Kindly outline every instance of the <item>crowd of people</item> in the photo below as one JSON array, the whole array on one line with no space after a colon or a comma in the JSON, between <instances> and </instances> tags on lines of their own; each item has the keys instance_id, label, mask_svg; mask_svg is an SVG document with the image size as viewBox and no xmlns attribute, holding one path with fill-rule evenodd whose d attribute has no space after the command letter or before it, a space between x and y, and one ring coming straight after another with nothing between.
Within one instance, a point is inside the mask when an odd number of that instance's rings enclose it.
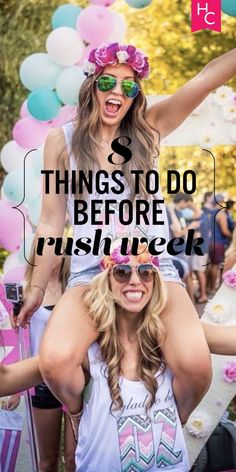
<instances>
[{"instance_id":1,"label":"crowd of people","mask_svg":"<svg viewBox=\"0 0 236 472\"><path fill-rule=\"evenodd\" d=\"M171 236L178 238L186 238L189 229L194 229L195 237L200 237L204 239L201 245L202 255L195 254L187 255L183 251L172 259L178 271L180 276L185 283L189 296L194 303L205 303L213 296L220 284L224 264L228 265L228 256L236 255L235 236L235 226L236 222L233 215L234 204L234 200L230 198L226 199L223 194L218 194L214 195L213 192L206 192L203 197L202 206L195 204L191 195L184 193L178 193L173 198L173 202L168 205L167 211L170 228Z\"/></svg>"}]
</instances>

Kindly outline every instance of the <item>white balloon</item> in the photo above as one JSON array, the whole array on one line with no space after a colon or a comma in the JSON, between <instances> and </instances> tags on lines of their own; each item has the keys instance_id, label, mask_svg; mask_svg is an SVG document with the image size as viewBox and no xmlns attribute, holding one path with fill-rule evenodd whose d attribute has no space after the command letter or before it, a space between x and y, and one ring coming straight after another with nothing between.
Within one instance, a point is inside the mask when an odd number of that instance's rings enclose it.
<instances>
[{"instance_id":1,"label":"white balloon","mask_svg":"<svg viewBox=\"0 0 236 472\"><path fill-rule=\"evenodd\" d=\"M27 177L27 173L31 173L38 178L42 177L41 176L41 171L43 168L43 153L44 145L43 145L38 148L34 150L31 151L28 155L25 162L25 169L26 175Z\"/></svg>"},{"instance_id":2,"label":"white balloon","mask_svg":"<svg viewBox=\"0 0 236 472\"><path fill-rule=\"evenodd\" d=\"M84 82L85 78L82 67L76 66L75 65L66 68L61 72L57 80L56 87L56 91L59 98L64 104L70 105L74 105L78 103L78 96L81 85Z\"/></svg>"},{"instance_id":3,"label":"white balloon","mask_svg":"<svg viewBox=\"0 0 236 472\"><path fill-rule=\"evenodd\" d=\"M79 61L82 56L84 47L83 43L79 36L77 31L69 27L61 27L57 28L50 33L46 41L46 49L49 55L56 62L61 65L67 66L68 65L73 65Z\"/></svg>"},{"instance_id":4,"label":"white balloon","mask_svg":"<svg viewBox=\"0 0 236 472\"><path fill-rule=\"evenodd\" d=\"M22 264L21 263L18 256L19 256L18 251L14 253L13 253L8 256L7 257L4 262L3 267L3 273L4 275L8 272L16 267L18 267Z\"/></svg>"},{"instance_id":5,"label":"white balloon","mask_svg":"<svg viewBox=\"0 0 236 472\"><path fill-rule=\"evenodd\" d=\"M29 235L26 235L25 240L26 241L22 241L22 243L19 249L18 254L18 255L20 262L21 265L26 263L26 260L27 259L29 262L31 251L32 245L35 238L35 234L33 233ZM25 256L24 258L24 254Z\"/></svg>"},{"instance_id":6,"label":"white balloon","mask_svg":"<svg viewBox=\"0 0 236 472\"><path fill-rule=\"evenodd\" d=\"M21 81L25 87L31 91L37 89L46 87L51 89L55 89L56 80L58 76L62 69L59 65L54 62L46 53L35 53L28 56L22 63L20 67L20 77Z\"/></svg>"},{"instance_id":7,"label":"white balloon","mask_svg":"<svg viewBox=\"0 0 236 472\"><path fill-rule=\"evenodd\" d=\"M24 159L26 152L26 150L21 147L13 140L11 140L4 145L1 152L1 164L5 171L7 172L11 172L11 171L23 166Z\"/></svg>"},{"instance_id":8,"label":"white balloon","mask_svg":"<svg viewBox=\"0 0 236 472\"><path fill-rule=\"evenodd\" d=\"M110 13L112 13L114 17L114 26L112 35L109 37L108 42L116 42L116 41L121 43L123 42L127 32L127 25L124 17L120 14L113 11L110 11Z\"/></svg>"}]
</instances>

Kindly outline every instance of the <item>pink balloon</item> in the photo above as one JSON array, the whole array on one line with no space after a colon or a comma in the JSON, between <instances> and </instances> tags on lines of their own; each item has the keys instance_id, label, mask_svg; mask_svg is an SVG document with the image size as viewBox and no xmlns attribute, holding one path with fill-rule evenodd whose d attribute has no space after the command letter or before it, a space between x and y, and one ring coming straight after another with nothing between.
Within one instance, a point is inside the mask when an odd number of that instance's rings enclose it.
<instances>
[{"instance_id":1,"label":"pink balloon","mask_svg":"<svg viewBox=\"0 0 236 472\"><path fill-rule=\"evenodd\" d=\"M42 144L45 140L51 125L47 124L49 123L42 122L30 117L26 117L19 120L14 126L12 134L16 142L23 148L28 149L36 148Z\"/></svg>"},{"instance_id":2,"label":"pink balloon","mask_svg":"<svg viewBox=\"0 0 236 472\"><path fill-rule=\"evenodd\" d=\"M89 43L101 43L105 41L111 36L113 30L114 24L114 18L112 14L105 6L92 5L87 7L81 11L78 17L76 26L79 32L80 37L85 41Z\"/></svg>"},{"instance_id":3,"label":"pink balloon","mask_svg":"<svg viewBox=\"0 0 236 472\"><path fill-rule=\"evenodd\" d=\"M24 279L25 274L26 266L19 266L12 269L5 275L4 274L3 281L5 283L19 283L23 281Z\"/></svg>"},{"instance_id":4,"label":"pink balloon","mask_svg":"<svg viewBox=\"0 0 236 472\"><path fill-rule=\"evenodd\" d=\"M104 6L104 7L108 7L114 3L116 1L114 0L90 0L90 3L97 5Z\"/></svg>"},{"instance_id":5,"label":"pink balloon","mask_svg":"<svg viewBox=\"0 0 236 472\"><path fill-rule=\"evenodd\" d=\"M47 123L49 123L51 127L58 127L63 125L71 121L75 118L77 114L77 110L75 106L67 105L66 105L62 107L61 108L58 114L54 119L49 122Z\"/></svg>"},{"instance_id":6,"label":"pink balloon","mask_svg":"<svg viewBox=\"0 0 236 472\"><path fill-rule=\"evenodd\" d=\"M84 62L87 58L88 60L89 53L90 53L92 49L96 48L99 45L97 44L89 44L89 45L85 47L83 53L82 58L78 61L77 65L81 66L82 68L84 63Z\"/></svg>"},{"instance_id":7,"label":"pink balloon","mask_svg":"<svg viewBox=\"0 0 236 472\"><path fill-rule=\"evenodd\" d=\"M20 117L23 118L29 117L31 116L28 110L27 105L27 98L22 104L20 110Z\"/></svg>"},{"instance_id":8,"label":"pink balloon","mask_svg":"<svg viewBox=\"0 0 236 472\"><path fill-rule=\"evenodd\" d=\"M13 252L17 251L21 244L23 229L23 217L19 211L13 208L11 203L7 200L0 200L0 212L1 216L0 235L0 247L1 247L8 251ZM22 206L21 211L25 212Z\"/></svg>"}]
</instances>

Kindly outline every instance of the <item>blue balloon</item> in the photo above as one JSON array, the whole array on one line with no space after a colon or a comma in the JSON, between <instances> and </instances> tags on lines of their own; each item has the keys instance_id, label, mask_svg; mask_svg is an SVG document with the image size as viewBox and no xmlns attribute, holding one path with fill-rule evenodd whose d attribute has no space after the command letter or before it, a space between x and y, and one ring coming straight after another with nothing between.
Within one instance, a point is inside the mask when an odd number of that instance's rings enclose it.
<instances>
[{"instance_id":1,"label":"blue balloon","mask_svg":"<svg viewBox=\"0 0 236 472\"><path fill-rule=\"evenodd\" d=\"M234 0L222 0L222 11L226 14L230 16L236 17L236 1Z\"/></svg>"},{"instance_id":2,"label":"blue balloon","mask_svg":"<svg viewBox=\"0 0 236 472\"><path fill-rule=\"evenodd\" d=\"M49 121L56 117L61 107L61 103L56 93L48 88L42 88L34 91L30 94L28 98L27 105L29 111L32 116L37 119L43 121Z\"/></svg>"},{"instance_id":3,"label":"blue balloon","mask_svg":"<svg viewBox=\"0 0 236 472\"><path fill-rule=\"evenodd\" d=\"M43 155L44 153L44 145L42 145L34 152L33 159L33 170L36 175L37 176L41 175L41 171L44 167Z\"/></svg>"},{"instance_id":4,"label":"blue balloon","mask_svg":"<svg viewBox=\"0 0 236 472\"><path fill-rule=\"evenodd\" d=\"M20 67L20 77L21 81L25 87L31 91L37 89L46 87L51 89L55 88L56 81L59 74L63 69L63 67L56 63L50 58L48 54L44 53L35 53L27 57L22 63Z\"/></svg>"},{"instance_id":5,"label":"blue balloon","mask_svg":"<svg viewBox=\"0 0 236 472\"><path fill-rule=\"evenodd\" d=\"M148 6L153 1L151 0L125 0L128 5L134 8L140 9Z\"/></svg>"},{"instance_id":6,"label":"blue balloon","mask_svg":"<svg viewBox=\"0 0 236 472\"><path fill-rule=\"evenodd\" d=\"M52 19L52 25L53 29L55 29L59 27L66 26L76 29L76 23L78 16L82 9L79 7L74 5L68 4L64 4L66 5L61 5L54 13Z\"/></svg>"},{"instance_id":7,"label":"blue balloon","mask_svg":"<svg viewBox=\"0 0 236 472\"><path fill-rule=\"evenodd\" d=\"M39 221L41 211L42 201L41 195L39 195L37 199L32 202L28 205L28 213L30 222L34 225L37 226L37 225Z\"/></svg>"},{"instance_id":8,"label":"blue balloon","mask_svg":"<svg viewBox=\"0 0 236 472\"><path fill-rule=\"evenodd\" d=\"M39 179L31 172L26 172L25 181L24 183L23 169L19 168L12 171L8 173L4 179L3 184L3 189L4 193L9 200L13 202L20 203L24 197L24 202L27 203L34 200L40 192L41 188L41 183Z\"/></svg>"}]
</instances>

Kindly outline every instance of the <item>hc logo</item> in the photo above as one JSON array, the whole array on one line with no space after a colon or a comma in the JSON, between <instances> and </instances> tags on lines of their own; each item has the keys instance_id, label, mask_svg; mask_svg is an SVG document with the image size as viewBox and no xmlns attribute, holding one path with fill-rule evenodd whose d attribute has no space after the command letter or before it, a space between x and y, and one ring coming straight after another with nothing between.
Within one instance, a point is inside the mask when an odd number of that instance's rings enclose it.
<instances>
[{"instance_id":1,"label":"hc logo","mask_svg":"<svg viewBox=\"0 0 236 472\"><path fill-rule=\"evenodd\" d=\"M197 31L203 29L209 29L221 32L221 0L192 0L192 8L191 12L192 22L192 32Z\"/></svg>"},{"instance_id":2,"label":"hc logo","mask_svg":"<svg viewBox=\"0 0 236 472\"><path fill-rule=\"evenodd\" d=\"M209 10L209 6L208 2L205 3L205 7L201 7L200 4L200 2L197 2L197 14L198 16L202 15L201 11L206 13L204 14L203 12L204 18L204 20L207 25L211 25L215 24L216 20L215 19L216 13L211 11L207 11ZM212 19L212 21L210 21L210 16Z\"/></svg>"}]
</instances>

